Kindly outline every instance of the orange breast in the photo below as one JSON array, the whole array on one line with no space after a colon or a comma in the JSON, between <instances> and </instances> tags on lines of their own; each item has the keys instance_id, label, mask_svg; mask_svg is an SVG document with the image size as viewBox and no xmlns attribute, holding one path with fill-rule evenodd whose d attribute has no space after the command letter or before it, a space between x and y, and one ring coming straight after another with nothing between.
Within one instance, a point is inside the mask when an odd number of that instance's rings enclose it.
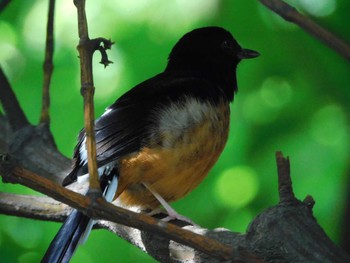
<instances>
[{"instance_id":1,"label":"orange breast","mask_svg":"<svg viewBox=\"0 0 350 263\"><path fill-rule=\"evenodd\" d=\"M193 125L184 130L180 137L178 131L164 130L161 135L162 140L171 141L171 145L165 146L159 143L145 147L139 152L123 158L119 164L120 177L118 191L116 195L122 204L128 206L139 206L145 208L155 208L159 206L158 202L153 196L141 183L147 183L164 198L168 202L174 201L184 196L196 187L204 178L217 160L223 149L227 140L229 125L229 106L225 101L214 107L213 105L207 108L207 112L203 112L203 116ZM173 134L177 134L175 138L171 138Z\"/></svg>"}]
</instances>

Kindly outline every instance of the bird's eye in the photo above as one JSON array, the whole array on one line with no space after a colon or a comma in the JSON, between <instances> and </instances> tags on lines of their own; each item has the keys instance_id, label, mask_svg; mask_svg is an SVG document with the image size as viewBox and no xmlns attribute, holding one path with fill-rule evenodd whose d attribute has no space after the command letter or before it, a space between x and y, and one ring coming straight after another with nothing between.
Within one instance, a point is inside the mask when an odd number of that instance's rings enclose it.
<instances>
[{"instance_id":1,"label":"bird's eye","mask_svg":"<svg viewBox=\"0 0 350 263\"><path fill-rule=\"evenodd\" d=\"M231 50L232 48L232 46L228 40L226 40L222 42L221 47L223 50Z\"/></svg>"}]
</instances>

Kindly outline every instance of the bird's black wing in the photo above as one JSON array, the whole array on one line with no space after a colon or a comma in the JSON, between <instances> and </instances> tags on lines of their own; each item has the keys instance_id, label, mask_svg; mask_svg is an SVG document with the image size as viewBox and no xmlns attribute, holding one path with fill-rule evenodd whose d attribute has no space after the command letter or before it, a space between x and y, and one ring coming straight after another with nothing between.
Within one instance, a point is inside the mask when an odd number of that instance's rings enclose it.
<instances>
[{"instance_id":1,"label":"bird's black wing","mask_svg":"<svg viewBox=\"0 0 350 263\"><path fill-rule=\"evenodd\" d=\"M195 77L185 74L181 74L177 75L162 73L136 86L122 96L110 106L102 116L95 121L95 132L98 167L116 160L124 155L136 152L146 145L150 138L154 133L157 111L163 107L182 99L186 96L190 96L195 97L199 100L216 100L224 95L219 88L212 83L203 78ZM78 175L87 173L87 163L85 147L85 132L83 129L80 133L77 145L74 154L75 162L73 170L67 177L64 182L65 185L76 179L77 174Z\"/></svg>"}]
</instances>

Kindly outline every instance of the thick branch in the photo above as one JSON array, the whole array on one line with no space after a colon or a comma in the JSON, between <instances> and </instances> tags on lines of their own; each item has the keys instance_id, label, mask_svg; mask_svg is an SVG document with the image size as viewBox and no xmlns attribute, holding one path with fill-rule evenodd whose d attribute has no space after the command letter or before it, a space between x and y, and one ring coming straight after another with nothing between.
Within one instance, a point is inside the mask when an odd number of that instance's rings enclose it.
<instances>
[{"instance_id":1,"label":"thick branch","mask_svg":"<svg viewBox=\"0 0 350 263\"><path fill-rule=\"evenodd\" d=\"M54 20L55 0L49 0L48 18L46 36L46 40L45 57L43 65L43 69L44 73L43 82L42 106L40 121L40 123L45 123L49 125L50 121L49 111L50 101L49 91L51 80L53 69L53 63L54 41Z\"/></svg>"},{"instance_id":2,"label":"thick branch","mask_svg":"<svg viewBox=\"0 0 350 263\"><path fill-rule=\"evenodd\" d=\"M51 198L40 196L20 195L16 194L12 194L0 192L0 214L16 216L34 219L38 219L48 221L55 221L60 222L64 220L67 215L71 210L68 206L55 200Z\"/></svg>"},{"instance_id":3,"label":"thick branch","mask_svg":"<svg viewBox=\"0 0 350 263\"><path fill-rule=\"evenodd\" d=\"M15 132L12 132L8 142L8 148L6 152L7 155L10 160L17 165L41 175L43 175L53 181L61 183L68 170L70 167L70 161L57 150L54 140L50 131L46 125L32 126L28 125Z\"/></svg>"},{"instance_id":4,"label":"thick branch","mask_svg":"<svg viewBox=\"0 0 350 263\"><path fill-rule=\"evenodd\" d=\"M185 259L194 259L193 262L219 262L219 261L202 253L196 251L189 247L185 247L166 238L150 232L143 232L137 229L104 220L98 220L94 228L97 229L104 228L128 241L150 255L162 262L174 262L179 263L188 261ZM48 221L55 221L59 222L64 220L70 211L69 207L50 198L46 197L42 197L0 193L0 214L12 215L17 216ZM221 243L226 243L232 246L237 246L240 253L237 258L245 259L245 262L262 262L257 259L251 259L251 255L243 248L238 247L243 245L242 239L244 235L236 234L224 229L218 229L210 230L202 228L198 226L187 226L185 228L202 236L217 240Z\"/></svg>"},{"instance_id":5,"label":"thick branch","mask_svg":"<svg viewBox=\"0 0 350 263\"><path fill-rule=\"evenodd\" d=\"M10 124L11 128L15 131L16 131L23 127L27 125L29 125L29 123L21 107L20 106L15 94L14 93L9 82L8 81L1 67L0 68L0 101L6 114L6 116Z\"/></svg>"},{"instance_id":6,"label":"thick branch","mask_svg":"<svg viewBox=\"0 0 350 263\"><path fill-rule=\"evenodd\" d=\"M298 12L295 8L280 0L258 0L263 4L286 20L294 23L298 25L306 31L314 36L323 42L336 51L342 56L348 60L350 60L350 46L341 39L325 29L319 25L309 18L304 16Z\"/></svg>"},{"instance_id":7,"label":"thick branch","mask_svg":"<svg viewBox=\"0 0 350 263\"><path fill-rule=\"evenodd\" d=\"M202 234L198 236L185 230L147 216L127 211L104 201L104 199L91 199L71 191L22 169L16 168L12 169L13 177L8 175L11 166L6 168L3 162L1 173L5 175L5 179L18 182L56 198L82 211L92 217L112 221L126 226L123 226L100 220L98 225L122 236L162 262L186 262L183 258L179 259L174 256L170 256L173 252L181 254L185 248L185 255L191 255L191 260L205 262L219 262L214 259L187 248L182 247L168 241L171 239L217 257L221 255L221 259L230 257L233 261L242 259L246 262L260 262L258 258L252 257L250 250L267 262L350 262L349 256L338 247L334 245L317 223L312 215L313 199L309 196L302 202L296 199L292 202L282 202L258 215L250 225L246 234L237 234L220 229L211 231L192 226L190 230ZM289 176L289 161L283 157L281 153L277 153L277 158L280 181L280 196L286 195L282 192L289 193L284 188L292 188L290 183L282 177ZM0 212L8 214L19 215L30 217L30 212L23 207L19 208L25 212L18 212L15 206L1 200L4 195L0 195L0 207L4 205ZM47 211L51 220L56 220L63 215L61 208L57 209L50 203L49 207L53 209L54 213ZM38 202L34 201L34 207L38 206L39 202L46 202L46 199L40 198ZM127 226L135 227L148 232L135 232L136 230ZM21 197L12 203L21 202ZM211 238L220 240L217 244ZM41 211L38 216L44 219ZM158 250L166 249L164 253ZM208 239L202 235L212 237Z\"/></svg>"},{"instance_id":8,"label":"thick branch","mask_svg":"<svg viewBox=\"0 0 350 263\"><path fill-rule=\"evenodd\" d=\"M45 178L36 175L26 170L16 167L11 170L11 167L6 167L3 165L0 171L5 180L22 184L56 199L69 205L81 211L91 217L102 219L151 232L153 234L159 235L196 249L214 257L224 260L241 258L238 256L243 252L239 252L234 248L219 242L191 232L171 224L153 218L144 214L136 213L130 211L113 205L113 204L106 202L103 198L93 199L81 195L63 187ZM245 256L249 259L249 252L243 250ZM252 262L259 262L251 255Z\"/></svg>"},{"instance_id":9,"label":"thick branch","mask_svg":"<svg viewBox=\"0 0 350 263\"><path fill-rule=\"evenodd\" d=\"M4 153L8 152L9 142L8 143L10 135L12 132L8 121L6 117L0 112L0 131L1 129L0 136L0 155Z\"/></svg>"}]
</instances>

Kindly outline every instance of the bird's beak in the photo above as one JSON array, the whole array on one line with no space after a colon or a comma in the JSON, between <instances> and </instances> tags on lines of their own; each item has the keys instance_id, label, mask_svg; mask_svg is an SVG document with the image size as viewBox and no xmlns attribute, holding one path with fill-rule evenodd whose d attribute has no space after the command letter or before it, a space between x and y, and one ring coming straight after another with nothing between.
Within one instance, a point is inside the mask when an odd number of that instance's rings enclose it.
<instances>
[{"instance_id":1,"label":"bird's beak","mask_svg":"<svg viewBox=\"0 0 350 263\"><path fill-rule=\"evenodd\" d=\"M261 54L258 52L253 50L247 49L243 49L238 53L237 57L240 59L248 59L257 57Z\"/></svg>"}]
</instances>

